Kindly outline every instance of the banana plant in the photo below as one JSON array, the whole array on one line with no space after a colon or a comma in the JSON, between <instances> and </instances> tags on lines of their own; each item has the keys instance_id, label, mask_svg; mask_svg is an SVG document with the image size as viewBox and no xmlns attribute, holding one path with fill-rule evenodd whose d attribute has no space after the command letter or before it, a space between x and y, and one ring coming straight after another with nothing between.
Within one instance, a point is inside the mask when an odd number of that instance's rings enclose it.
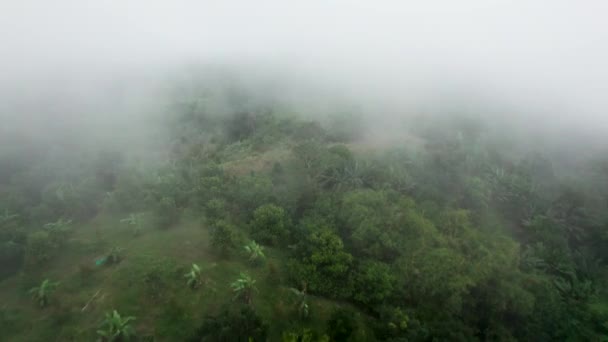
<instances>
[{"instance_id":1,"label":"banana plant","mask_svg":"<svg viewBox=\"0 0 608 342\"><path fill-rule=\"evenodd\" d=\"M70 227L72 223L72 220L65 220L61 218L55 222L48 223L44 225L44 228L49 235L53 243L57 245L61 245L66 242L70 231Z\"/></svg>"},{"instance_id":2,"label":"banana plant","mask_svg":"<svg viewBox=\"0 0 608 342\"><path fill-rule=\"evenodd\" d=\"M14 241L18 235L18 226L17 222L19 215L9 212L8 209L5 209L4 212L0 213L0 238L10 243Z\"/></svg>"},{"instance_id":3,"label":"banana plant","mask_svg":"<svg viewBox=\"0 0 608 342\"><path fill-rule=\"evenodd\" d=\"M59 284L59 282L52 282L48 279L45 279L39 286L32 288L29 292L41 308L45 307L48 303L49 297Z\"/></svg>"},{"instance_id":4,"label":"banana plant","mask_svg":"<svg viewBox=\"0 0 608 342\"><path fill-rule=\"evenodd\" d=\"M48 223L44 225L44 228L48 230L49 231L63 231L68 229L72 222L72 220L65 220L61 218L55 222Z\"/></svg>"},{"instance_id":5,"label":"banana plant","mask_svg":"<svg viewBox=\"0 0 608 342\"><path fill-rule=\"evenodd\" d=\"M295 288L290 288L291 292L296 296L297 302L298 315L299 315L301 319L305 319L308 318L309 314L309 306L307 302L306 287L304 287L302 291L299 290Z\"/></svg>"},{"instance_id":6,"label":"banana plant","mask_svg":"<svg viewBox=\"0 0 608 342\"><path fill-rule=\"evenodd\" d=\"M120 220L120 222L129 226L132 227L133 233L134 236L138 236L141 232L143 224L143 214L141 213L132 213L127 217L125 218Z\"/></svg>"},{"instance_id":7,"label":"banana plant","mask_svg":"<svg viewBox=\"0 0 608 342\"><path fill-rule=\"evenodd\" d=\"M230 285L235 295L233 299L235 300L239 299L243 300L247 304L251 304L252 300L253 292L258 291L255 285L257 281L251 277L247 274L241 272L239 278Z\"/></svg>"},{"instance_id":8,"label":"banana plant","mask_svg":"<svg viewBox=\"0 0 608 342\"><path fill-rule=\"evenodd\" d=\"M15 220L19 217L19 215L10 213L8 210L9 209L5 209L3 213L0 214L0 226L1 226L7 223L11 222Z\"/></svg>"},{"instance_id":9,"label":"banana plant","mask_svg":"<svg viewBox=\"0 0 608 342\"><path fill-rule=\"evenodd\" d=\"M130 323L137 318L130 316L126 317L122 317L117 311L118 310L113 310L113 312L105 314L105 319L102 325L102 329L97 330L97 334L101 336L103 341L111 342L128 340L132 337L135 336L135 332Z\"/></svg>"},{"instance_id":10,"label":"banana plant","mask_svg":"<svg viewBox=\"0 0 608 342\"><path fill-rule=\"evenodd\" d=\"M190 288L194 289L200 286L202 282L201 281L201 270L199 266L193 262L190 272L186 273L184 276L187 280L187 284Z\"/></svg>"},{"instance_id":11,"label":"banana plant","mask_svg":"<svg viewBox=\"0 0 608 342\"><path fill-rule=\"evenodd\" d=\"M264 247L261 246L254 241L251 241L250 243L244 246L244 248L247 253L249 257L249 261L252 263L259 263L265 261Z\"/></svg>"}]
</instances>

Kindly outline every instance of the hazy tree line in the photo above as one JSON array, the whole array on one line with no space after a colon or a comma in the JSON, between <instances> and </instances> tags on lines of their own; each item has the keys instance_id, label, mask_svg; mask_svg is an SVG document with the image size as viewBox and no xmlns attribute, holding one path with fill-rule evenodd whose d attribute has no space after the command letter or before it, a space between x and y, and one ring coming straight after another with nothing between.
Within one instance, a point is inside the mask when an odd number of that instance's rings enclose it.
<instances>
[{"instance_id":1,"label":"hazy tree line","mask_svg":"<svg viewBox=\"0 0 608 342\"><path fill-rule=\"evenodd\" d=\"M358 149L358 138L365 133L356 115L336 118L333 125L283 113L284 108L257 103L238 91L229 92L225 100L233 104L227 114L216 115L204 94L189 95L170 106L170 136L160 162L151 165L114 150L84 152L72 147L3 145L0 155L0 276L5 278L55 258L72 230L103 212L121 214L148 212L155 228L172 229L185 214L198 216L209 229L212 248L225 259L241 251L245 236L261 244L248 246L254 262L266 247L284 255L285 262L277 266L279 284L315 296L351 303L353 308L335 312L324 331L284 332L285 341L323 340L350 341L358 325L365 325L371 339L390 341L473 340L602 340L608 336L608 303L604 289L608 248L608 159L601 155L565 168L568 163L540 150L515 150L488 134L483 122L462 116L444 122L421 117L403 135L417 135L421 143L411 146L400 144L380 149ZM200 323L200 329L186 333L194 340L266 340L269 321L249 305L236 305ZM248 290L242 302L247 304L256 291ZM349 310L359 311L364 319L356 321ZM197 287L196 271L192 271L192 286ZM256 160L268 157L270 161L258 166ZM303 301L300 314L309 315ZM250 156L251 162L238 162Z\"/></svg>"}]
</instances>

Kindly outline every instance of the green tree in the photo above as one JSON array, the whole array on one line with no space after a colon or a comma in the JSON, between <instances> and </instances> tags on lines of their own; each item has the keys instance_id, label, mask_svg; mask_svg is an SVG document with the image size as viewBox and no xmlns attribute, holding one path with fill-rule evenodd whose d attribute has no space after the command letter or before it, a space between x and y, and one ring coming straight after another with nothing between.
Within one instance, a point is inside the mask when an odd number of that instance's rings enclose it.
<instances>
[{"instance_id":1,"label":"green tree","mask_svg":"<svg viewBox=\"0 0 608 342\"><path fill-rule=\"evenodd\" d=\"M237 235L236 234L236 229L233 225L226 221L220 220L221 221L216 221L211 230L211 245L216 251L225 256L230 254L234 250L236 246Z\"/></svg>"},{"instance_id":2,"label":"green tree","mask_svg":"<svg viewBox=\"0 0 608 342\"><path fill-rule=\"evenodd\" d=\"M331 341L340 342L345 341L343 342L349 341L354 331L357 327L357 323L353 318L353 312L349 310L345 309L336 309L331 315L327 323L327 332L329 336Z\"/></svg>"},{"instance_id":3,"label":"green tree","mask_svg":"<svg viewBox=\"0 0 608 342\"><path fill-rule=\"evenodd\" d=\"M277 206L273 204L266 204L256 209L253 214L253 218L250 224L251 233L252 237L261 242L272 245L276 245L287 240L289 232L288 227L289 227L288 218L283 208Z\"/></svg>"},{"instance_id":4,"label":"green tree","mask_svg":"<svg viewBox=\"0 0 608 342\"><path fill-rule=\"evenodd\" d=\"M353 258L350 254L344 251L344 246L342 241L336 234L329 230L325 229L321 229L312 233L303 241L296 246L296 254L298 259L292 260L290 269L292 280L298 283L302 281L307 281L308 285L308 289L312 292L331 296L335 298L348 298L352 291L350 280L351 265Z\"/></svg>"},{"instance_id":5,"label":"green tree","mask_svg":"<svg viewBox=\"0 0 608 342\"><path fill-rule=\"evenodd\" d=\"M381 303L392 295L395 279L388 265L380 262L367 260L358 265L357 269L354 275L354 287L355 287L353 299L366 305L373 305Z\"/></svg>"}]
</instances>

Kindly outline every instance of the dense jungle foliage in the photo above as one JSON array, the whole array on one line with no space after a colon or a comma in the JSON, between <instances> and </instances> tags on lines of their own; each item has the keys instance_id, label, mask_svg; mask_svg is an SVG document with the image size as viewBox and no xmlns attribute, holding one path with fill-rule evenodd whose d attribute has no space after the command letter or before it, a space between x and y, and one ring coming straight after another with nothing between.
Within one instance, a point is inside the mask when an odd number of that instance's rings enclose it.
<instances>
[{"instance_id":1,"label":"dense jungle foliage","mask_svg":"<svg viewBox=\"0 0 608 342\"><path fill-rule=\"evenodd\" d=\"M73 142L55 143L15 135L1 137L0 160L0 340L7 341L353 341L498 341L608 340L608 294L605 287L608 256L608 158L604 155L576 158L539 150L492 134L483 121L462 115L443 120L428 115L412 121L391 143L375 144L363 138L366 133L357 113L341 114L316 121L293 108L252 100L245 91L229 90L223 96L196 88L172 100L162 134L146 153L130 154L130 147L86 149ZM219 111L219 103L230 103Z\"/></svg>"}]
</instances>

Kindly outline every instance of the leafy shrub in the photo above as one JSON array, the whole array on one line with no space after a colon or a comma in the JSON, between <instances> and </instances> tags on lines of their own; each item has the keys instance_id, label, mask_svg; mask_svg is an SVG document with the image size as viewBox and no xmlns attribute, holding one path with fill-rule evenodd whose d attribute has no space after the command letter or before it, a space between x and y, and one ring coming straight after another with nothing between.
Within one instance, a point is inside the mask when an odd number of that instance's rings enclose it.
<instances>
[{"instance_id":1,"label":"leafy shrub","mask_svg":"<svg viewBox=\"0 0 608 342\"><path fill-rule=\"evenodd\" d=\"M225 218L226 214L226 203L223 199L219 199L215 198L208 201L205 206L205 214L207 219L211 221L212 220L217 220Z\"/></svg>"},{"instance_id":2,"label":"leafy shrub","mask_svg":"<svg viewBox=\"0 0 608 342\"><path fill-rule=\"evenodd\" d=\"M120 220L120 222L131 227L133 235L138 236L141 232L143 225L143 213L132 213L127 217L125 218Z\"/></svg>"},{"instance_id":3,"label":"leafy shrub","mask_svg":"<svg viewBox=\"0 0 608 342\"><path fill-rule=\"evenodd\" d=\"M130 257L130 262L117 269L118 274L116 277L121 283L121 287L126 290L120 293L121 300L125 301L135 299L142 296L157 303L173 295L172 290L179 287L180 283L175 281L184 275L185 269L179 266L173 259L164 257L155 257L148 255L134 255Z\"/></svg>"},{"instance_id":4,"label":"leafy shrub","mask_svg":"<svg viewBox=\"0 0 608 342\"><path fill-rule=\"evenodd\" d=\"M331 315L327 323L327 333L329 336L331 341L340 342L345 341L350 341L350 338L357 326L356 322L353 318L353 312L345 309L336 309Z\"/></svg>"},{"instance_id":5,"label":"leafy shrub","mask_svg":"<svg viewBox=\"0 0 608 342\"><path fill-rule=\"evenodd\" d=\"M0 243L5 242L12 242L21 244L21 243L25 242L26 236L24 232L19 223L19 215L13 213L6 210L0 214Z\"/></svg>"},{"instance_id":6,"label":"leafy shrub","mask_svg":"<svg viewBox=\"0 0 608 342\"><path fill-rule=\"evenodd\" d=\"M217 317L206 317L201 325L189 340L190 342L209 341L262 342L267 340L268 330L269 326L256 312L251 305L240 305L234 306L232 305L221 312Z\"/></svg>"},{"instance_id":7,"label":"leafy shrub","mask_svg":"<svg viewBox=\"0 0 608 342\"><path fill-rule=\"evenodd\" d=\"M178 222L179 218L179 211L174 200L169 197L163 197L157 205L155 212L156 220L156 224L158 228L163 229L167 229L174 225Z\"/></svg>"},{"instance_id":8,"label":"leafy shrub","mask_svg":"<svg viewBox=\"0 0 608 342\"><path fill-rule=\"evenodd\" d=\"M28 235L26 247L25 254L26 263L30 265L36 265L46 261L50 259L54 254L57 247L53 242L48 232L44 231L37 231Z\"/></svg>"},{"instance_id":9,"label":"leafy shrub","mask_svg":"<svg viewBox=\"0 0 608 342\"><path fill-rule=\"evenodd\" d=\"M24 249L22 245L10 241L6 242L0 242L0 280L5 278L16 273L21 267L23 263L24 257Z\"/></svg>"},{"instance_id":10,"label":"leafy shrub","mask_svg":"<svg viewBox=\"0 0 608 342\"><path fill-rule=\"evenodd\" d=\"M38 304L42 308L47 305L49 301L49 297L59 284L58 282L52 282L48 279L46 279L38 286L33 288L29 291L33 298Z\"/></svg>"},{"instance_id":11,"label":"leafy shrub","mask_svg":"<svg viewBox=\"0 0 608 342\"><path fill-rule=\"evenodd\" d=\"M107 265L115 265L121 262L124 257L123 252L124 254L124 248L118 247L119 246L115 246L110 249L110 250L105 258L106 262L104 263Z\"/></svg>"},{"instance_id":12,"label":"leafy shrub","mask_svg":"<svg viewBox=\"0 0 608 342\"><path fill-rule=\"evenodd\" d=\"M279 242L285 242L289 234L288 225L289 227L288 218L284 210L284 209L273 204L266 204L256 209L253 215L253 219L250 223L251 237L261 242L272 245L278 245Z\"/></svg>"},{"instance_id":13,"label":"leafy shrub","mask_svg":"<svg viewBox=\"0 0 608 342\"><path fill-rule=\"evenodd\" d=\"M355 287L353 299L366 305L372 305L381 303L391 295L392 293L395 280L388 265L380 262L370 261L365 261L358 266L354 276L354 285Z\"/></svg>"},{"instance_id":14,"label":"leafy shrub","mask_svg":"<svg viewBox=\"0 0 608 342\"><path fill-rule=\"evenodd\" d=\"M48 223L44 225L44 229L48 232L50 238L55 246L60 247L64 245L67 241L71 229L70 227L73 221L69 220L60 219L55 222Z\"/></svg>"},{"instance_id":15,"label":"leafy shrub","mask_svg":"<svg viewBox=\"0 0 608 342\"><path fill-rule=\"evenodd\" d=\"M262 203L268 203L274 201L273 186L271 177L255 175L254 174L242 177L239 177L231 190L231 197L233 200L235 205L237 205L241 213L250 213Z\"/></svg>"},{"instance_id":16,"label":"leafy shrub","mask_svg":"<svg viewBox=\"0 0 608 342\"><path fill-rule=\"evenodd\" d=\"M397 341L402 340L410 340L417 341L428 340L429 336L429 332L427 328L422 325L418 320L413 318L401 309L387 306L379 308L379 319L373 325L375 335L378 340L393 340Z\"/></svg>"},{"instance_id":17,"label":"leafy shrub","mask_svg":"<svg viewBox=\"0 0 608 342\"><path fill-rule=\"evenodd\" d=\"M351 273L352 255L344 251L344 246L342 240L334 232L324 229L312 233L303 241L298 244L296 248L296 259L291 259L288 268L291 280L295 284L299 284L303 281L308 282L308 288L311 293L316 293L330 296L334 298L349 298L352 293Z\"/></svg>"},{"instance_id":18,"label":"leafy shrub","mask_svg":"<svg viewBox=\"0 0 608 342\"><path fill-rule=\"evenodd\" d=\"M22 314L18 311L13 309L9 309L6 305L0 308L0 331L2 331L1 337L8 339L11 335L11 334L19 332L22 327L27 321L22 318Z\"/></svg>"},{"instance_id":19,"label":"leafy shrub","mask_svg":"<svg viewBox=\"0 0 608 342\"><path fill-rule=\"evenodd\" d=\"M318 336L319 334L307 328L302 329L297 331L284 331L282 334L282 342L330 342L329 336L325 335Z\"/></svg>"},{"instance_id":20,"label":"leafy shrub","mask_svg":"<svg viewBox=\"0 0 608 342\"><path fill-rule=\"evenodd\" d=\"M266 258L264 252L264 247L261 246L254 241L251 241L250 243L244 246L244 249L247 254L249 262L254 265L258 265L264 262L265 258Z\"/></svg>"},{"instance_id":21,"label":"leafy shrub","mask_svg":"<svg viewBox=\"0 0 608 342\"><path fill-rule=\"evenodd\" d=\"M202 282L201 279L201 270L199 266L197 264L193 263L189 272L184 275L184 276L187 280L187 285L192 289L194 289L200 286Z\"/></svg>"},{"instance_id":22,"label":"leafy shrub","mask_svg":"<svg viewBox=\"0 0 608 342\"><path fill-rule=\"evenodd\" d=\"M227 221L220 220L216 221L212 228L210 233L211 241L211 247L215 250L222 255L227 256L236 248L237 244L237 238L236 227Z\"/></svg>"}]
</instances>

